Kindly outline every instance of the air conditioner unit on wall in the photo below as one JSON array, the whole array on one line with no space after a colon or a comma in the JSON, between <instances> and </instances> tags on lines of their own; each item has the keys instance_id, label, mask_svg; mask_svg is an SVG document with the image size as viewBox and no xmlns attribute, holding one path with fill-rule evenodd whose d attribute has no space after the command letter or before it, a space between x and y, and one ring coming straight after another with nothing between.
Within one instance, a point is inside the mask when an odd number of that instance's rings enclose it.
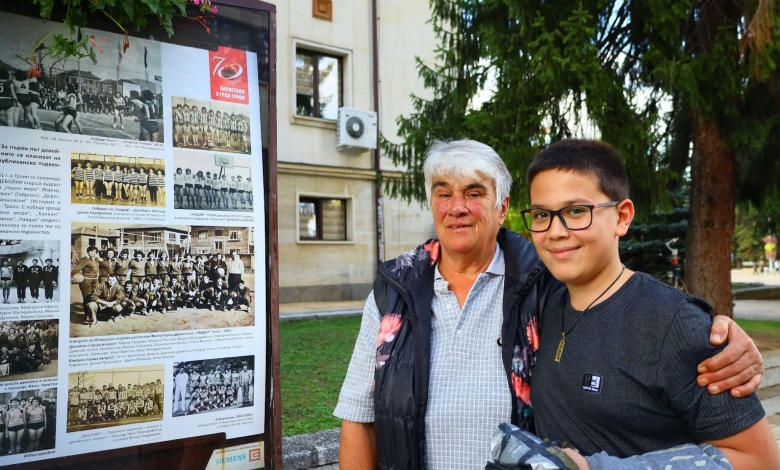
<instances>
[{"instance_id":1,"label":"air conditioner unit on wall","mask_svg":"<svg viewBox=\"0 0 780 470\"><path fill-rule=\"evenodd\" d=\"M377 136L377 114L374 112L343 107L338 109L337 144L337 150L344 153L353 154L359 154L376 148Z\"/></svg>"}]
</instances>

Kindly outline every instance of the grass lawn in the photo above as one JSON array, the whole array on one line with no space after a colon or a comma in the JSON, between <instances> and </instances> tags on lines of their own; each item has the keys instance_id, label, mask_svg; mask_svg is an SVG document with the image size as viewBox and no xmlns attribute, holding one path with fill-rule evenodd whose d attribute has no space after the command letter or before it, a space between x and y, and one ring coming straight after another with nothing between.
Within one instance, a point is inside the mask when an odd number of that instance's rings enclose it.
<instances>
[{"instance_id":1,"label":"grass lawn","mask_svg":"<svg viewBox=\"0 0 780 470\"><path fill-rule=\"evenodd\" d=\"M762 352L780 349L780 322L776 321L752 320L737 320L737 322L748 334L754 341L758 347Z\"/></svg>"},{"instance_id":2,"label":"grass lawn","mask_svg":"<svg viewBox=\"0 0 780 470\"><path fill-rule=\"evenodd\" d=\"M332 415L349 362L360 325L361 317L357 316L280 322L280 346L282 429L284 436L303 434L339 427L341 422Z\"/></svg>"},{"instance_id":3,"label":"grass lawn","mask_svg":"<svg viewBox=\"0 0 780 470\"><path fill-rule=\"evenodd\" d=\"M735 282L733 283L732 284L732 291L736 291L748 288L757 287L759 287L763 285L762 283L758 282L752 282L748 283L740 282Z\"/></svg>"}]
</instances>

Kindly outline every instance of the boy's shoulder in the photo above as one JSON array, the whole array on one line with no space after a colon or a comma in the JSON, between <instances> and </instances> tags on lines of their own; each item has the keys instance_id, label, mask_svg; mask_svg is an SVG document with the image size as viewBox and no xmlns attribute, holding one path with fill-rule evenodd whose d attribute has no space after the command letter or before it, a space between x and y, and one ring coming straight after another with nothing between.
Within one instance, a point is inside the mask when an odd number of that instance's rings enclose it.
<instances>
[{"instance_id":1,"label":"boy's shoulder","mask_svg":"<svg viewBox=\"0 0 780 470\"><path fill-rule=\"evenodd\" d=\"M668 306L677 306L681 308L686 306L695 310L698 309L710 316L712 316L714 309L707 301L701 298L681 291L658 280L647 273L636 271L627 284L628 290L626 295L631 297L631 301L637 305L651 307L656 307L660 304ZM670 313L675 313L678 309L673 309Z\"/></svg>"}]
</instances>

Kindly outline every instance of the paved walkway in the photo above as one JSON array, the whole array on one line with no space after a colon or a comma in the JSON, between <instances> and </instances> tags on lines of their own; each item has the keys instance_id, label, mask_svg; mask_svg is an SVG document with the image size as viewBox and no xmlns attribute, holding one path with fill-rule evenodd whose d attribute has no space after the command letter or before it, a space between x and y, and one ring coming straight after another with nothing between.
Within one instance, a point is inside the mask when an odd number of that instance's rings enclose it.
<instances>
[{"instance_id":1,"label":"paved walkway","mask_svg":"<svg viewBox=\"0 0 780 470\"><path fill-rule=\"evenodd\" d=\"M308 318L319 318L348 315L361 315L364 303L363 299L354 301L310 302L281 304L279 308L280 320L292 320ZM735 318L744 319L755 319L780 321L780 300L736 300L734 310ZM780 385L759 390L758 394L767 415L775 437L780 448ZM752 283L775 286L780 286L780 275L770 275L766 274L754 275L751 268L732 270L732 282L739 283ZM316 467L320 470L338 470L338 464L331 464L321 467Z\"/></svg>"},{"instance_id":2,"label":"paved walkway","mask_svg":"<svg viewBox=\"0 0 780 470\"><path fill-rule=\"evenodd\" d=\"M780 286L780 275L776 274L753 274L752 268L744 268L740 269L732 269L732 282L737 283L760 283L766 285L776 285Z\"/></svg>"}]
</instances>

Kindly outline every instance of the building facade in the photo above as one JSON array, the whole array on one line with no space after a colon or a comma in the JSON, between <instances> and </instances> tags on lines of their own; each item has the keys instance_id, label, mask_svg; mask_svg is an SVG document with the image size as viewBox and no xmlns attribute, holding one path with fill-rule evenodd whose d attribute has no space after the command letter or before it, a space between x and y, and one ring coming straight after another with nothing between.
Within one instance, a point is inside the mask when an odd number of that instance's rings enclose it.
<instances>
[{"instance_id":1,"label":"building facade","mask_svg":"<svg viewBox=\"0 0 780 470\"><path fill-rule=\"evenodd\" d=\"M410 95L428 96L415 67L415 57L432 64L437 41L427 22L431 15L427 2L418 0L376 1L376 22L372 14L372 0L280 0L271 2L277 5L277 87L279 266L280 302L290 302L364 299L370 290L379 260L392 258L434 235L433 225L427 208L384 197L377 198L376 185L377 169L386 175L399 171L388 158L380 158L378 169L372 151L352 153L337 150L338 109L342 107L377 113L379 131L388 140L398 143L396 117L413 112ZM378 74L373 73L374 56L378 59ZM377 42L372 40L376 24Z\"/></svg>"},{"instance_id":2,"label":"building facade","mask_svg":"<svg viewBox=\"0 0 780 470\"><path fill-rule=\"evenodd\" d=\"M238 252L244 264L245 269L253 271L255 266L254 249L254 229L250 227L224 227L202 226L193 226L191 229L192 239L192 244L190 252L195 256L199 254L214 254L221 253L227 260L233 252Z\"/></svg>"},{"instance_id":3,"label":"building facade","mask_svg":"<svg viewBox=\"0 0 780 470\"><path fill-rule=\"evenodd\" d=\"M146 257L149 252L159 253L165 250L171 258L176 254L181 255L188 251L191 244L191 232L189 227L185 226L131 225L121 226L114 224L100 224L74 223L71 232L71 262L74 263L84 256L89 246L96 246L101 252L111 248L118 253L127 248L131 258L137 250Z\"/></svg>"}]
</instances>

